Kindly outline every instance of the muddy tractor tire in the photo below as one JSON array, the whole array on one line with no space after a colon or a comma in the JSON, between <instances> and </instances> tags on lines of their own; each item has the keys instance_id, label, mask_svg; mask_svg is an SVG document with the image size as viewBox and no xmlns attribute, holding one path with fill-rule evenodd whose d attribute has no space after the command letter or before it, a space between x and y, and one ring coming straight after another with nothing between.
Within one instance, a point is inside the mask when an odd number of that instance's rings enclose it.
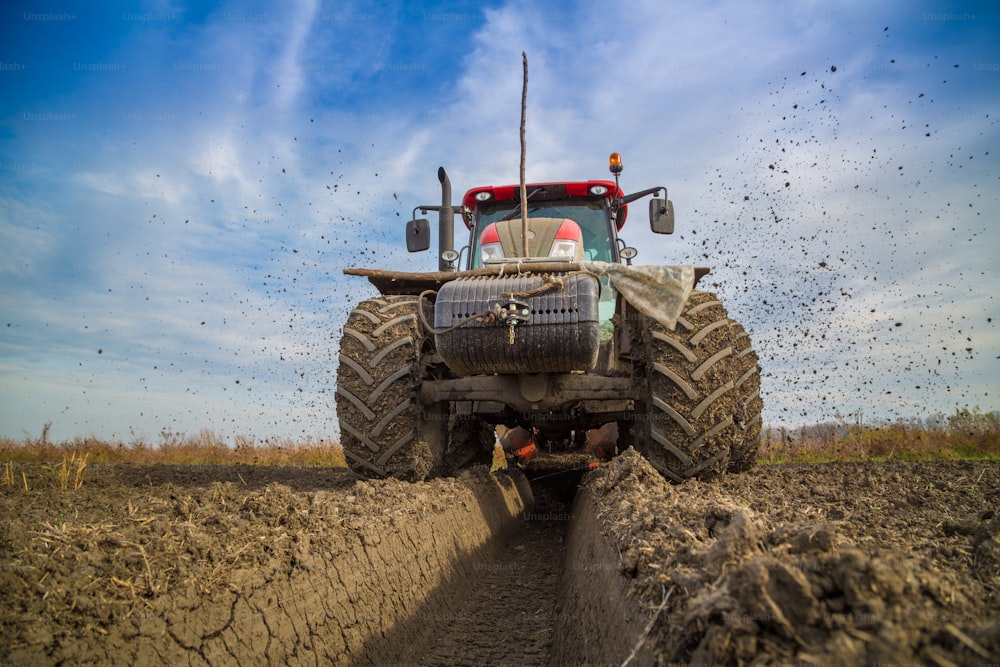
<instances>
[{"instance_id":1,"label":"muddy tractor tire","mask_svg":"<svg viewBox=\"0 0 1000 667\"><path fill-rule=\"evenodd\" d=\"M761 387L759 359L752 346L750 337L742 325L733 322L731 327L733 335L734 355L738 365L739 375L735 382L737 401L735 421L740 438L739 444L734 445L730 455L729 472L742 472L748 470L755 464L760 446L763 402L760 391Z\"/></svg>"},{"instance_id":2,"label":"muddy tractor tire","mask_svg":"<svg viewBox=\"0 0 1000 667\"><path fill-rule=\"evenodd\" d=\"M638 403L635 416L628 425L635 447L655 467L670 480L678 482L691 478L709 479L727 471L732 450L742 443L739 429L735 422L737 403L736 381L739 377L730 322L725 308L715 295L707 292L694 291L687 302L673 332L650 320L643 328L639 364L642 399Z\"/></svg>"},{"instance_id":3,"label":"muddy tractor tire","mask_svg":"<svg viewBox=\"0 0 1000 667\"><path fill-rule=\"evenodd\" d=\"M336 395L337 412L341 433L341 441L348 464L359 475L376 478L393 477L414 481L426 479L443 461L449 418L446 404L442 410L421 409L417 398L423 372L421 358L425 341L418 321L417 298L410 296L388 296L363 301L352 310L344 327L340 345Z\"/></svg>"},{"instance_id":4,"label":"muddy tractor tire","mask_svg":"<svg viewBox=\"0 0 1000 667\"><path fill-rule=\"evenodd\" d=\"M444 462L446 471L452 473L465 468L480 465L491 465L494 445L496 441L495 426L480 419L470 416L453 414L450 419L449 440Z\"/></svg>"}]
</instances>

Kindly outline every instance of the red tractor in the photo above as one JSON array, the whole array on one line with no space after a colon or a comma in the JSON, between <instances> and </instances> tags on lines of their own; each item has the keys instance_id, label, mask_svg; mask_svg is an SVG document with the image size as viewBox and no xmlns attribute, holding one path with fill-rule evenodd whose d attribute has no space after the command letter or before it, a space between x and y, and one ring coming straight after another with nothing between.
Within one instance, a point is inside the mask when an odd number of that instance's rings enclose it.
<instances>
[{"instance_id":1,"label":"red tractor","mask_svg":"<svg viewBox=\"0 0 1000 667\"><path fill-rule=\"evenodd\" d=\"M352 469L363 476L417 479L491 461L496 442L503 442L510 458L523 461L534 455L529 466L583 467L632 445L669 479L705 478L753 466L759 446L762 408L758 359L744 328L731 319L716 295L695 288L709 268L632 266L637 251L619 237L631 202L662 193L649 201L649 222L654 233L671 234L674 226L673 208L662 186L627 195L617 185L622 162L617 152L610 157L615 180L476 187L466 192L460 205L453 205L450 182L443 168L437 172L443 194L441 206L418 206L405 230L408 251L423 251L430 247L430 222L416 218L416 211L439 213L439 264L437 272L413 273L374 269L346 269L345 274L367 277L382 295L357 304L343 328L337 384L337 410L344 452ZM469 231L468 241L456 251L454 239L456 213Z\"/></svg>"}]
</instances>

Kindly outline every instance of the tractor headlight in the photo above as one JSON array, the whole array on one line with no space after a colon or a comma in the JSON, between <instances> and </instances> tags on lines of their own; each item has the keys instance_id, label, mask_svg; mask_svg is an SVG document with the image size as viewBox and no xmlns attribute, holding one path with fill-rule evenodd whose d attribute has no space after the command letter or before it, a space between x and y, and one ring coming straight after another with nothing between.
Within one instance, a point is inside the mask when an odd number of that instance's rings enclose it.
<instances>
[{"instance_id":1,"label":"tractor headlight","mask_svg":"<svg viewBox=\"0 0 1000 667\"><path fill-rule=\"evenodd\" d=\"M483 243L480 247L480 264L484 265L492 261L502 260L505 257L500 242L492 242L490 243Z\"/></svg>"},{"instance_id":2,"label":"tractor headlight","mask_svg":"<svg viewBox=\"0 0 1000 667\"><path fill-rule=\"evenodd\" d=\"M571 219L564 219L555 235L549 250L548 256L552 258L568 259L572 262L577 256L578 250L581 246L582 234L579 225Z\"/></svg>"},{"instance_id":3,"label":"tractor headlight","mask_svg":"<svg viewBox=\"0 0 1000 667\"><path fill-rule=\"evenodd\" d=\"M573 240L559 239L555 239L550 249L549 257L558 258L568 258L572 260L576 257L578 242Z\"/></svg>"}]
</instances>

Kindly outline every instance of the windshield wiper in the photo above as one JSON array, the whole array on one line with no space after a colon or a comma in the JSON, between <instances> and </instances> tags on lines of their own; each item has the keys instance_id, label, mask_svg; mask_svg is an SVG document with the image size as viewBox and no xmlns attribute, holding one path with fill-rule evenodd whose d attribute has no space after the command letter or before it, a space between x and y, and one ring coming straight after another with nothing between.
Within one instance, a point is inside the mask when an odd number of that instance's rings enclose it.
<instances>
[{"instance_id":1,"label":"windshield wiper","mask_svg":"<svg viewBox=\"0 0 1000 667\"><path fill-rule=\"evenodd\" d=\"M520 208L522 202L518 201L517 206L507 215L500 219L507 222L520 215ZM539 193L544 191L544 187L537 187L533 190L527 194L526 199L529 200L535 195Z\"/></svg>"}]
</instances>

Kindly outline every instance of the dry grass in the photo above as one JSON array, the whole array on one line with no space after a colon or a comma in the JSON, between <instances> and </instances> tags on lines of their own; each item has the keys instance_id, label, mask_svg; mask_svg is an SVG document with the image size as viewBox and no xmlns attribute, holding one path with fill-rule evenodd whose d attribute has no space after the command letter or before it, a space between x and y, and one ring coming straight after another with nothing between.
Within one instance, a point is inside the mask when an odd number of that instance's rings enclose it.
<instances>
[{"instance_id":1,"label":"dry grass","mask_svg":"<svg viewBox=\"0 0 1000 667\"><path fill-rule=\"evenodd\" d=\"M39 438L26 437L20 441L0 436L0 461L4 462L3 485L15 484L12 462L27 461L57 464L51 468L58 477L62 489L81 487L87 463L236 464L290 466L346 467L346 462L341 445L327 440L256 439L237 435L232 446L208 429L192 436L166 431L160 434L160 441L154 445L140 438L127 443L120 441L103 441L91 436L55 443L48 438L49 424L45 424ZM765 427L758 461L765 463L879 460L923 460L1000 459L1000 413L981 413L978 408L972 410L960 410L950 416L936 415L923 421L917 420L864 424L841 421L792 429Z\"/></svg>"},{"instance_id":2,"label":"dry grass","mask_svg":"<svg viewBox=\"0 0 1000 667\"><path fill-rule=\"evenodd\" d=\"M87 463L200 464L241 464L275 466L345 467L346 463L341 445L331 441L307 439L299 441L287 439L266 439L259 441L249 437L237 436L232 446L211 431L205 429L193 436L170 432L162 432L158 443L151 444L140 438L129 442L100 440L94 437L78 438L68 441L54 442L49 439L47 426L39 438L28 437L18 440L0 436L0 461L5 461L5 481L10 462L38 462L55 464L50 469L58 476L61 488L79 488L83 481Z\"/></svg>"},{"instance_id":3,"label":"dry grass","mask_svg":"<svg viewBox=\"0 0 1000 667\"><path fill-rule=\"evenodd\" d=\"M764 428L759 460L766 463L883 460L912 460L1000 459L1000 417L995 413L981 413L978 408L972 411L960 410L950 417L937 416L925 422L913 421L886 422L868 425L839 422L814 425L792 430L772 427Z\"/></svg>"},{"instance_id":4,"label":"dry grass","mask_svg":"<svg viewBox=\"0 0 1000 667\"><path fill-rule=\"evenodd\" d=\"M59 482L59 487L61 491L67 491L71 485L73 490L77 490L82 486L87 463L89 456L87 452L80 453L74 450L68 457L64 454L62 458L61 463L57 466L46 466L46 468L55 474Z\"/></svg>"}]
</instances>

